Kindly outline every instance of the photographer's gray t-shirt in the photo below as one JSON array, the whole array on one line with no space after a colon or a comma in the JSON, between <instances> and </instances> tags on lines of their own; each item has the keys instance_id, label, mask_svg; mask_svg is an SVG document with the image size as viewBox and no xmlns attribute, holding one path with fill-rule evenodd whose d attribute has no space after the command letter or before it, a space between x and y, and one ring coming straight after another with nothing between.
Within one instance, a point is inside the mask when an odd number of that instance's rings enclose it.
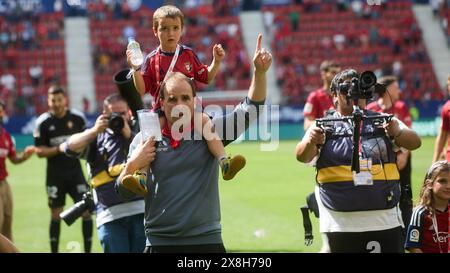
<instances>
[{"instance_id":1,"label":"photographer's gray t-shirt","mask_svg":"<svg viewBox=\"0 0 450 273\"><path fill-rule=\"evenodd\" d=\"M219 163L209 151L207 143L204 139L198 140L182 140L177 148L171 147L169 138L163 137L162 141L156 143L156 159L152 162L147 181L148 193L145 197L145 231L147 239L147 246L194 245L203 244L218 244L222 243L220 219L221 221L218 183ZM224 145L229 144L243 133L248 128L249 124L259 116L263 103L253 102L247 98L236 107L233 112L225 116L214 118L213 122L217 132L224 140ZM140 132L134 139L130 146L129 155L131 155L141 141ZM129 198L134 196L126 190L118 182L117 187L122 197Z\"/></svg>"}]
</instances>

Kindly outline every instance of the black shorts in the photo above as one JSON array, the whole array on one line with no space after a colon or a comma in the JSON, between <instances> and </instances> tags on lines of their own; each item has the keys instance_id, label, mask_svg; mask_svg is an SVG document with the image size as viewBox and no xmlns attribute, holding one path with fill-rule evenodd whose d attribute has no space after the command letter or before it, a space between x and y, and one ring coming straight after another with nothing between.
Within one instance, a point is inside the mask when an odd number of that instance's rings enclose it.
<instances>
[{"instance_id":1,"label":"black shorts","mask_svg":"<svg viewBox=\"0 0 450 273\"><path fill-rule=\"evenodd\" d=\"M47 190L48 202L48 207L53 208L63 207L65 205L65 201L66 193L70 195L74 203L80 201L82 197L85 192L89 191L89 187L85 179L84 175L81 173L76 175L68 177L48 177L46 185Z\"/></svg>"},{"instance_id":2,"label":"black shorts","mask_svg":"<svg viewBox=\"0 0 450 273\"><path fill-rule=\"evenodd\" d=\"M401 230L401 226L391 229L379 231L359 232L336 232L324 233L327 235L331 253L404 253L403 242Z\"/></svg>"}]
</instances>

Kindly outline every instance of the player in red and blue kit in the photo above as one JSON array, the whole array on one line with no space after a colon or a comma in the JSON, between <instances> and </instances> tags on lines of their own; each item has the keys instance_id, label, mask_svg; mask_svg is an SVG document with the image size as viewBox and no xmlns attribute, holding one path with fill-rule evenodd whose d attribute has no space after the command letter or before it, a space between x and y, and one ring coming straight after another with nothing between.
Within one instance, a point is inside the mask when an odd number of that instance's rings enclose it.
<instances>
[{"instance_id":1,"label":"player in red and blue kit","mask_svg":"<svg viewBox=\"0 0 450 273\"><path fill-rule=\"evenodd\" d=\"M405 248L414 253L448 253L449 215L450 185L450 163L444 160L435 162L428 171L424 180L420 195L420 203L414 210L408 229Z\"/></svg>"},{"instance_id":2,"label":"player in red and blue kit","mask_svg":"<svg viewBox=\"0 0 450 273\"><path fill-rule=\"evenodd\" d=\"M439 234L437 237L433 224L432 216L430 216L430 211L423 206L419 206L414 209L413 215L408 230L408 234L405 246L406 249L415 248L419 249L425 253L448 253L448 218L449 216L448 211L436 211L436 221L438 225L437 229Z\"/></svg>"}]
</instances>

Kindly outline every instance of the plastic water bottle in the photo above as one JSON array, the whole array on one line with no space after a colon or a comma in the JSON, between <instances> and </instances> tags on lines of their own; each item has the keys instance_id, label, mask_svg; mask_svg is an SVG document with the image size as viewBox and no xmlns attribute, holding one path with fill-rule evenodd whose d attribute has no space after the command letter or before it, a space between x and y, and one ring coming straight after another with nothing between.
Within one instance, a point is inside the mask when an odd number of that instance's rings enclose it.
<instances>
[{"instance_id":1,"label":"plastic water bottle","mask_svg":"<svg viewBox=\"0 0 450 273\"><path fill-rule=\"evenodd\" d=\"M141 51L139 43L132 37L129 37L128 40L128 44L127 49L131 50L131 64L134 66L141 66L144 60L143 55Z\"/></svg>"}]
</instances>

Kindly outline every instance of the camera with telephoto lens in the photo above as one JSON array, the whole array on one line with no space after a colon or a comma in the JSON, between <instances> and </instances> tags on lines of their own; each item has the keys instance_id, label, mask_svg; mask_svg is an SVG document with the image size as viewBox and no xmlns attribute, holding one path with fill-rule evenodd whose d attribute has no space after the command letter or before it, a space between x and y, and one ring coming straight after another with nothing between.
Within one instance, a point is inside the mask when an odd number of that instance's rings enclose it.
<instances>
[{"instance_id":1,"label":"camera with telephoto lens","mask_svg":"<svg viewBox=\"0 0 450 273\"><path fill-rule=\"evenodd\" d=\"M124 120L121 114L113 112L109 118L108 123L108 128L109 128L115 133L120 133L121 131L124 127Z\"/></svg>"},{"instance_id":2,"label":"camera with telephoto lens","mask_svg":"<svg viewBox=\"0 0 450 273\"><path fill-rule=\"evenodd\" d=\"M371 71L366 71L361 74L359 78L353 77L350 82L346 82L339 84L339 92L347 94L347 98L351 99L355 101L359 99L368 99L372 98L376 84L377 84L377 78L375 74Z\"/></svg>"},{"instance_id":3,"label":"camera with telephoto lens","mask_svg":"<svg viewBox=\"0 0 450 273\"><path fill-rule=\"evenodd\" d=\"M75 222L85 211L93 212L95 208L95 204L91 194L90 192L87 192L83 194L82 200L76 203L70 208L64 211L60 214L60 218L65 221L68 226L69 226Z\"/></svg>"}]
</instances>

